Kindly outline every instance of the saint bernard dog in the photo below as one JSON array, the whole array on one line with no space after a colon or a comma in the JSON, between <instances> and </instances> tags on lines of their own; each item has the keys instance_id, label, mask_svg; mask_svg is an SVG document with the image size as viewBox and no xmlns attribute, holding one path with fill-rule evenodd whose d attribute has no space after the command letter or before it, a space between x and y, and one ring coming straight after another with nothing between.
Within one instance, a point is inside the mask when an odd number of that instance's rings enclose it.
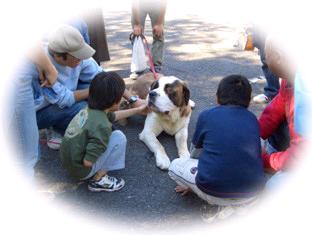
<instances>
[{"instance_id":1,"label":"saint bernard dog","mask_svg":"<svg viewBox=\"0 0 312 236\"><path fill-rule=\"evenodd\" d=\"M152 111L147 116L145 122L143 131L139 135L140 140L144 142L150 150L154 153L156 160L156 164L159 168L164 170L169 168L170 160L163 147L156 137L162 132L164 131L170 135L174 135L178 152L179 158L189 158L190 154L187 146L188 126L190 120L192 109L195 105L193 101L190 100L190 92L185 83L176 77L172 76L160 76L158 80L153 81L147 96L148 105Z\"/></svg>"}]
</instances>

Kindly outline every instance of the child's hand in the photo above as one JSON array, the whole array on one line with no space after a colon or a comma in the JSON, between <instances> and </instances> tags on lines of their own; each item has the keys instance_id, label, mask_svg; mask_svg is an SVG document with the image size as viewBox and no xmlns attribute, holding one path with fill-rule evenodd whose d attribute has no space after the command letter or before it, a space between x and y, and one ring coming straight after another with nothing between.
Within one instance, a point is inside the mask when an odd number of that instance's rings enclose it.
<instances>
[{"instance_id":1,"label":"child's hand","mask_svg":"<svg viewBox=\"0 0 312 236\"><path fill-rule=\"evenodd\" d=\"M147 105L147 101L142 99L138 98L136 102L134 103L133 103L132 107L137 108L141 107L143 105L147 106L145 105Z\"/></svg>"},{"instance_id":2,"label":"child's hand","mask_svg":"<svg viewBox=\"0 0 312 236\"><path fill-rule=\"evenodd\" d=\"M181 186L179 185L178 184L175 188L176 193L181 193L182 196L186 195L188 193L193 191L190 189L191 188Z\"/></svg>"},{"instance_id":3,"label":"child's hand","mask_svg":"<svg viewBox=\"0 0 312 236\"><path fill-rule=\"evenodd\" d=\"M93 163L92 162L87 160L83 160L83 165L86 167L92 167Z\"/></svg>"},{"instance_id":4,"label":"child's hand","mask_svg":"<svg viewBox=\"0 0 312 236\"><path fill-rule=\"evenodd\" d=\"M150 111L151 113L151 110L149 106L148 105L144 105L142 108L142 109L140 113L140 114L146 116Z\"/></svg>"},{"instance_id":5,"label":"child's hand","mask_svg":"<svg viewBox=\"0 0 312 236\"><path fill-rule=\"evenodd\" d=\"M140 112L138 112L142 115L146 115L145 116L150 112L150 109L149 108L146 100L138 99L138 101L134 104L137 106L134 106L138 108Z\"/></svg>"}]
</instances>

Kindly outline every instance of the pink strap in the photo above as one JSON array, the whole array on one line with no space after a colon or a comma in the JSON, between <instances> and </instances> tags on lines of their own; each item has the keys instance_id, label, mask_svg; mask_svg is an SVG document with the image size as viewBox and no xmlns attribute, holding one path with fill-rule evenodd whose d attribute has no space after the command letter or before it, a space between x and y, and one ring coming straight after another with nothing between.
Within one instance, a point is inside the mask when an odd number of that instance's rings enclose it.
<instances>
[{"instance_id":1,"label":"pink strap","mask_svg":"<svg viewBox=\"0 0 312 236\"><path fill-rule=\"evenodd\" d=\"M148 45L148 43L144 35L142 34L141 36L143 40L144 44L145 45L149 60L150 64L150 67L152 71L155 81L156 80L158 79L156 74L154 65L153 58L152 58L150 49Z\"/></svg>"}]
</instances>

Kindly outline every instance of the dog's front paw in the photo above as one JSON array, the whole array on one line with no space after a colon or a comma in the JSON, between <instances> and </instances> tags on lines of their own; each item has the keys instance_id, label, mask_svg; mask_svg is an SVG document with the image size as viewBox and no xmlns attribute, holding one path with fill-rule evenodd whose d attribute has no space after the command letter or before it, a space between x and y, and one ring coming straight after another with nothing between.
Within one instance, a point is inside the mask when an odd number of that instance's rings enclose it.
<instances>
[{"instance_id":1,"label":"dog's front paw","mask_svg":"<svg viewBox=\"0 0 312 236\"><path fill-rule=\"evenodd\" d=\"M163 156L162 154L162 156L158 155L157 157L156 155L156 163L157 167L158 167L163 170L167 170L169 168L170 164L170 160L167 156Z\"/></svg>"}]
</instances>

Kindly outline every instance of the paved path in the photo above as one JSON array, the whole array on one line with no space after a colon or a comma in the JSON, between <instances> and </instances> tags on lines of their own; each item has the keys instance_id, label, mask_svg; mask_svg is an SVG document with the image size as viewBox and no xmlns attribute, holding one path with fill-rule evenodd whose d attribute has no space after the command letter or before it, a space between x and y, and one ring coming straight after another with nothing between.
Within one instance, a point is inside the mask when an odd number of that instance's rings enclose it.
<instances>
[{"instance_id":1,"label":"paved path","mask_svg":"<svg viewBox=\"0 0 312 236\"><path fill-rule=\"evenodd\" d=\"M153 155L138 138L138 134L143 129L144 117L137 116L130 119L128 125L120 128L128 138L128 142L126 158L126 170L113 172L117 176L122 176L126 181L126 185L121 191L114 193L93 193L88 191L86 184L76 185L68 176L60 165L59 152L50 150L42 145L42 158L37 167L37 179L50 189L56 193L55 202L66 203L67 208L80 214L99 217L106 222L117 222L121 224L129 224L129 229L146 228L152 225L157 228L171 227L182 223L185 227L195 222L202 223L201 210L207 205L193 194L182 197L174 192L175 184L170 180L166 171L162 171L156 167ZM262 75L259 58L256 52L242 52L233 48L234 40L236 36L236 29L229 25L222 23L207 21L201 17L189 17L170 19L166 21L166 42L163 74L168 75L174 75L187 81L191 91L191 97L196 103L196 108L193 112L189 128L189 142L194 131L196 121L199 114L203 109L212 107L216 105L215 96L217 85L220 79L228 74L239 73L249 78ZM131 46L128 38L130 31L130 12L115 12L105 15L105 21L111 60L103 64L104 68L116 71L125 78L129 76L129 72L131 53ZM177 155L174 139L162 133L159 138L170 157L174 159ZM251 104L250 108L257 116L264 106ZM264 84L253 84L253 95L261 92ZM146 25L146 32L149 42L151 42L150 26Z\"/></svg>"}]
</instances>

